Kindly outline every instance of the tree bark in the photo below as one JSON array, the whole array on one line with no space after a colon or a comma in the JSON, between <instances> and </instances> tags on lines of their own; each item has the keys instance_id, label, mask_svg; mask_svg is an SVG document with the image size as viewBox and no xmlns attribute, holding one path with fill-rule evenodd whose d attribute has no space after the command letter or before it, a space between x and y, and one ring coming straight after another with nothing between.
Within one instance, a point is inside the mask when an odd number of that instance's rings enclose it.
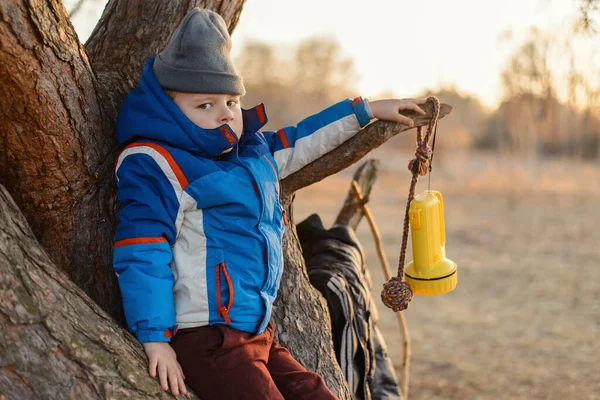
<instances>
[{"instance_id":1,"label":"tree bark","mask_svg":"<svg viewBox=\"0 0 600 400\"><path fill-rule=\"evenodd\" d=\"M0 162L0 181L12 195L29 222L33 231L54 262L103 307L119 316L120 300L110 265L111 244L113 240L115 207L111 167L115 144L108 117L103 117L100 106L99 85L93 73L84 48L80 43L68 19L67 12L59 1L29 1L7 0L0 3L0 80L0 118L2 122L0 145L4 150Z\"/></svg>"},{"instance_id":2,"label":"tree bark","mask_svg":"<svg viewBox=\"0 0 600 400\"><path fill-rule=\"evenodd\" d=\"M232 32L239 19L245 0L109 1L101 19L85 47L79 42L60 0L5 0L0 3L0 146L0 182L13 197L47 254L37 247L25 223L16 216L15 206L7 200L2 206L5 217L0 221L1 251L0 323L4 324L7 334L1 335L0 386L3 394L24 393L19 399L41 394L60 398L66 389L76 398L163 396L147 375L144 356L129 334L120 329L85 296L84 291L122 327L124 322L120 294L111 262L117 212L113 165L118 150L114 135L116 115L124 97L136 84L144 62L165 46L171 33L186 13L195 6L210 8L223 16ZM327 308L321 297L309 284L293 223L285 233L283 241L286 267L274 314L280 340L304 366L321 374L331 389L343 400L350 396L332 349ZM365 140L367 133L360 133L353 145L364 148L343 147L346 160L341 163L330 161L338 153L333 152L286 179L284 204L290 212L294 191L350 165L399 130L394 126L379 122L364 130L379 132L378 141ZM64 271L83 292L71 285L53 265Z\"/></svg>"},{"instance_id":3,"label":"tree bark","mask_svg":"<svg viewBox=\"0 0 600 400\"><path fill-rule=\"evenodd\" d=\"M134 337L125 331L49 260L47 253L41 248L17 206L4 187L0 185L0 321L2 332L0 343L0 399L61 399L170 398L157 382L148 375L146 358L140 345Z\"/></svg>"}]
</instances>

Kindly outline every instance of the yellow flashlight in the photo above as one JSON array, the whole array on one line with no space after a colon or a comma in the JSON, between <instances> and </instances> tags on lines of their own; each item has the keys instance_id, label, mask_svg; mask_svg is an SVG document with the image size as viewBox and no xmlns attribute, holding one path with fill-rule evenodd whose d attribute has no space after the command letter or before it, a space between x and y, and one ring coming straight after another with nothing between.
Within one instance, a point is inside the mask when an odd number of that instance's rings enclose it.
<instances>
[{"instance_id":1,"label":"yellow flashlight","mask_svg":"<svg viewBox=\"0 0 600 400\"><path fill-rule=\"evenodd\" d=\"M440 192L428 190L414 197L409 207L409 217L412 241L413 259L407 266L405 272L405 279L413 293L423 295L435 295L442 294L452 291L457 285L457 264L446 257L443 200Z\"/></svg>"}]
</instances>

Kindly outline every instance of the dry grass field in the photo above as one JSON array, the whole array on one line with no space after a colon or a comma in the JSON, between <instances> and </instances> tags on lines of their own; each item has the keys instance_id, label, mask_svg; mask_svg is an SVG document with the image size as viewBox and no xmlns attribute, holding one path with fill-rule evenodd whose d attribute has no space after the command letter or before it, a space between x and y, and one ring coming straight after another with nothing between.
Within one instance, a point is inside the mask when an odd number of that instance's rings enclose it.
<instances>
[{"instance_id":1,"label":"dry grass field","mask_svg":"<svg viewBox=\"0 0 600 400\"><path fill-rule=\"evenodd\" d=\"M600 165L574 161L520 160L496 154L467 154L459 152L441 153L435 161L431 188L442 192L444 198L448 257L457 262L459 269L459 281L457 289L449 294L433 297L416 296L406 313L412 341L409 399L600 399ZM406 165L410 154L395 153L383 147L367 156L381 160L380 172L369 203L380 229L390 266L396 269L400 245L401 226L410 177ZM350 179L357 165L299 192L295 202L295 218L298 223L313 212L319 213L326 227L331 225L349 188ZM395 317L379 300L383 277L368 224L364 220L356 231L364 248L373 283L372 292L379 308L380 324L396 368L401 364L401 344ZM416 193L427 189L427 179L421 178Z\"/></svg>"}]
</instances>

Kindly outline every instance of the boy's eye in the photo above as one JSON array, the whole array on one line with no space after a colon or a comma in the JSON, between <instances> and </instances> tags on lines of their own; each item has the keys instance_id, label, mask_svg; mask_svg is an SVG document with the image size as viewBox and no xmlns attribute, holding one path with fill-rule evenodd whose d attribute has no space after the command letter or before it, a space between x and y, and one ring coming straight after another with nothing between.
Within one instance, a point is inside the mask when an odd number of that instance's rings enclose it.
<instances>
[{"instance_id":1,"label":"boy's eye","mask_svg":"<svg viewBox=\"0 0 600 400\"><path fill-rule=\"evenodd\" d=\"M198 108L205 110L210 108L211 106L211 104L209 103L204 103L200 105L199 104Z\"/></svg>"},{"instance_id":2,"label":"boy's eye","mask_svg":"<svg viewBox=\"0 0 600 400\"><path fill-rule=\"evenodd\" d=\"M230 107L232 107L236 105L237 103L238 102L234 100L230 100L227 102L227 106Z\"/></svg>"}]
</instances>

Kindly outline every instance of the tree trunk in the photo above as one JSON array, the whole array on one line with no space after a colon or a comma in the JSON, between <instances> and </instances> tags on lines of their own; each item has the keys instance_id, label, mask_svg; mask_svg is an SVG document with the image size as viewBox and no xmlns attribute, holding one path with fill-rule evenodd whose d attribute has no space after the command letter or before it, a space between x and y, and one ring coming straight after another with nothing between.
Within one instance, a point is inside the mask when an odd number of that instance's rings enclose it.
<instances>
[{"instance_id":1,"label":"tree trunk","mask_svg":"<svg viewBox=\"0 0 600 400\"><path fill-rule=\"evenodd\" d=\"M13 197L47 254L39 249L11 202L2 203L4 218L0 220L1 252L0 321L7 330L0 340L0 394L24 393L18 399L45 393L50 397L66 397L65 390L77 398L162 396L160 387L147 376L144 357L130 335L113 323L83 292L71 285L53 265L57 266L120 325L124 324L120 294L112 265L112 253L117 211L113 169L118 149L114 136L116 115L123 98L136 84L144 62L166 45L171 33L186 13L196 5L221 13L232 32L238 22L245 0L110 1L85 47L79 41L60 0L5 0L0 3L0 146L0 182ZM295 231L292 223L284 235L285 271L274 315L278 328L278 338L302 364L322 375L329 386L342 400L350 397L332 349L327 308L321 297L309 284ZM349 165L399 131L397 124L379 122L362 131L354 140L362 144L360 149L352 148L341 164L328 155L283 181L286 190L285 205L290 210L294 191ZM378 144L372 141L363 142L368 132L380 132Z\"/></svg>"},{"instance_id":2,"label":"tree trunk","mask_svg":"<svg viewBox=\"0 0 600 400\"><path fill-rule=\"evenodd\" d=\"M24 218L6 190L0 184L0 322L2 329L0 352L0 399L52 399L163 398L171 397L148 375L145 354L136 339L124 330L49 260L48 254L41 248Z\"/></svg>"}]
</instances>

